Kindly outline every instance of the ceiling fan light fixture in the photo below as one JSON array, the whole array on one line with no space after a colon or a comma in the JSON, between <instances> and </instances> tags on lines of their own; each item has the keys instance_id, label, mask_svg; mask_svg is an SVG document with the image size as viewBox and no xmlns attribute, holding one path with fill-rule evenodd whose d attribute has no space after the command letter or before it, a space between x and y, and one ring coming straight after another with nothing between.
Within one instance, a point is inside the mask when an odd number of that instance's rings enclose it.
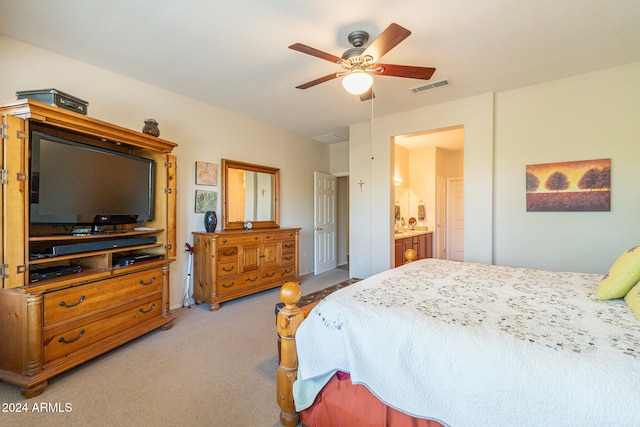
<instances>
[{"instance_id":1,"label":"ceiling fan light fixture","mask_svg":"<svg viewBox=\"0 0 640 427\"><path fill-rule=\"evenodd\" d=\"M344 76L342 80L343 87L350 93L355 95L359 95L365 93L372 87L373 79L371 75L361 70L355 70L350 73Z\"/></svg>"}]
</instances>

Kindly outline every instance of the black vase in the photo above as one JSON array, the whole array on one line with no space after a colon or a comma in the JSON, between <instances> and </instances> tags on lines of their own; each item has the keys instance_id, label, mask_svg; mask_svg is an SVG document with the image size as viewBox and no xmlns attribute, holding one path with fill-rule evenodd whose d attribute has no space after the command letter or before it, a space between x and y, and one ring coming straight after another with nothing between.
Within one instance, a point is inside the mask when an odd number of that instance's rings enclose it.
<instances>
[{"instance_id":1,"label":"black vase","mask_svg":"<svg viewBox=\"0 0 640 427\"><path fill-rule=\"evenodd\" d=\"M206 232L210 233L215 231L217 224L217 216L215 211L206 211L204 217L204 224Z\"/></svg>"}]
</instances>

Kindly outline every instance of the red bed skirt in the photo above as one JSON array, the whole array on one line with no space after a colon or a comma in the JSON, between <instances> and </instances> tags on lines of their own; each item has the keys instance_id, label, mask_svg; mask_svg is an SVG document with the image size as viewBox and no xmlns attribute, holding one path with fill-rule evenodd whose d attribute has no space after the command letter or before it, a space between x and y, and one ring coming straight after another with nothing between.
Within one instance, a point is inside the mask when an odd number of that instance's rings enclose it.
<instances>
[{"instance_id":1,"label":"red bed skirt","mask_svg":"<svg viewBox=\"0 0 640 427\"><path fill-rule=\"evenodd\" d=\"M313 427L351 427L355 426L364 427L444 427L440 423L430 420L415 418L397 410L387 406L375 397L364 385L352 384L349 374L339 373L333 376L317 397L313 405L300 413L301 422L304 426Z\"/></svg>"}]
</instances>

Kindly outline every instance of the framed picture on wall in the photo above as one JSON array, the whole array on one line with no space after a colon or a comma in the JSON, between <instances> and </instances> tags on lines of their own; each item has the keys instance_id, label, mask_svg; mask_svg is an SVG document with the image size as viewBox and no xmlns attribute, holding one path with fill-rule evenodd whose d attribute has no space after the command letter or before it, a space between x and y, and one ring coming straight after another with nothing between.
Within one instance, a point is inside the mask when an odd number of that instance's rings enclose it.
<instances>
[{"instance_id":1,"label":"framed picture on wall","mask_svg":"<svg viewBox=\"0 0 640 427\"><path fill-rule=\"evenodd\" d=\"M217 185L218 165L214 163L200 162L196 160L196 185L208 185L213 186Z\"/></svg>"},{"instance_id":2,"label":"framed picture on wall","mask_svg":"<svg viewBox=\"0 0 640 427\"><path fill-rule=\"evenodd\" d=\"M209 211L216 211L217 205L217 192L211 191L200 190L196 190L195 199L195 213L203 213Z\"/></svg>"},{"instance_id":3,"label":"framed picture on wall","mask_svg":"<svg viewBox=\"0 0 640 427\"><path fill-rule=\"evenodd\" d=\"M526 165L526 205L527 211L610 211L611 187L611 159L596 159L598 160L577 161L530 165Z\"/></svg>"}]
</instances>

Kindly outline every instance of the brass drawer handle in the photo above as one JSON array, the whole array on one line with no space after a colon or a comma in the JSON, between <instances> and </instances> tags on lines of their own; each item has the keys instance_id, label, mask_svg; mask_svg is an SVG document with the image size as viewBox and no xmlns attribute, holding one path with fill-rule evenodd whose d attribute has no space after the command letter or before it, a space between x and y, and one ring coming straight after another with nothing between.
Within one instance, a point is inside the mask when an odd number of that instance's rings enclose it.
<instances>
[{"instance_id":1,"label":"brass drawer handle","mask_svg":"<svg viewBox=\"0 0 640 427\"><path fill-rule=\"evenodd\" d=\"M295 245L291 244L286 244L285 243L284 248L291 248Z\"/></svg>"},{"instance_id":2,"label":"brass drawer handle","mask_svg":"<svg viewBox=\"0 0 640 427\"><path fill-rule=\"evenodd\" d=\"M250 278L245 279L247 280L245 281L252 282L253 282L257 280L258 278L257 276L252 279Z\"/></svg>"},{"instance_id":3,"label":"brass drawer handle","mask_svg":"<svg viewBox=\"0 0 640 427\"><path fill-rule=\"evenodd\" d=\"M145 310L141 307L139 310L139 312L144 313L142 314L146 314L152 311L155 307L155 303L153 303L150 308L149 310Z\"/></svg>"},{"instance_id":4,"label":"brass drawer handle","mask_svg":"<svg viewBox=\"0 0 640 427\"><path fill-rule=\"evenodd\" d=\"M288 261L293 259L293 256L287 256L289 257L284 257L285 260Z\"/></svg>"},{"instance_id":5,"label":"brass drawer handle","mask_svg":"<svg viewBox=\"0 0 640 427\"><path fill-rule=\"evenodd\" d=\"M275 272L270 273L272 274L266 274L265 276L270 278L274 276L275 274Z\"/></svg>"},{"instance_id":6,"label":"brass drawer handle","mask_svg":"<svg viewBox=\"0 0 640 427\"><path fill-rule=\"evenodd\" d=\"M141 279L139 280L139 284L141 284L143 286L147 286L155 282L156 277L154 275L151 280L149 282L145 282Z\"/></svg>"},{"instance_id":7,"label":"brass drawer handle","mask_svg":"<svg viewBox=\"0 0 640 427\"><path fill-rule=\"evenodd\" d=\"M83 295L79 298L78 302L73 303L68 305L63 301L59 302L59 306L67 308L70 308L78 305L85 300L85 296Z\"/></svg>"},{"instance_id":8,"label":"brass drawer handle","mask_svg":"<svg viewBox=\"0 0 640 427\"><path fill-rule=\"evenodd\" d=\"M227 285L228 284L223 284L221 285L225 288L229 288L234 286L235 284L235 282L231 282L231 283Z\"/></svg>"},{"instance_id":9,"label":"brass drawer handle","mask_svg":"<svg viewBox=\"0 0 640 427\"><path fill-rule=\"evenodd\" d=\"M222 252L222 255L225 256L230 256L235 254L235 250L233 250L229 253L228 253L225 251Z\"/></svg>"},{"instance_id":10,"label":"brass drawer handle","mask_svg":"<svg viewBox=\"0 0 640 427\"><path fill-rule=\"evenodd\" d=\"M83 328L79 333L77 337L73 338L74 339L67 340L63 337L60 337L58 341L58 342L66 344L69 344L74 342L84 335L85 331Z\"/></svg>"},{"instance_id":11,"label":"brass drawer handle","mask_svg":"<svg viewBox=\"0 0 640 427\"><path fill-rule=\"evenodd\" d=\"M232 266L228 269L224 267L221 267L222 270L226 272L230 272L233 271L235 266Z\"/></svg>"},{"instance_id":12,"label":"brass drawer handle","mask_svg":"<svg viewBox=\"0 0 640 427\"><path fill-rule=\"evenodd\" d=\"M294 270L292 269L287 269L289 270L285 270L283 274L284 275L292 272Z\"/></svg>"}]
</instances>

